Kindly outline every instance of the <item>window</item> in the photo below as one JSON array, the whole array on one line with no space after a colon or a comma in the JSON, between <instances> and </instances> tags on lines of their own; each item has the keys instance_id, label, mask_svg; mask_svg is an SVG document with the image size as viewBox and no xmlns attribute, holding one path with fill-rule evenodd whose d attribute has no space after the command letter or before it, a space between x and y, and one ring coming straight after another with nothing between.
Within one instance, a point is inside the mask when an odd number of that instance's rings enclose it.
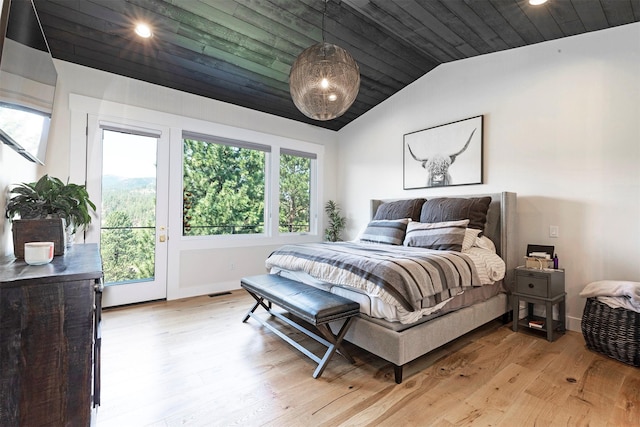
<instances>
[{"instance_id":1,"label":"window","mask_svg":"<svg viewBox=\"0 0 640 427\"><path fill-rule=\"evenodd\" d=\"M270 147L262 145L186 133L183 136L183 236L194 236L234 234L261 234L265 232L265 184L266 168Z\"/></svg>"},{"instance_id":2,"label":"window","mask_svg":"<svg viewBox=\"0 0 640 427\"><path fill-rule=\"evenodd\" d=\"M284 148L187 132L183 132L183 236L205 236L243 234L264 235L299 233L315 233L315 198L316 154ZM277 212L278 216L271 222L269 212ZM279 194L270 195L271 188L279 188ZM280 172L272 176L269 171L278 171L278 163ZM270 178L279 179L279 183L272 183ZM279 155L272 156L272 151L279 151Z\"/></svg>"},{"instance_id":3,"label":"window","mask_svg":"<svg viewBox=\"0 0 640 427\"><path fill-rule=\"evenodd\" d=\"M306 232L310 232L311 222L311 181L312 159L315 159L315 155L284 149L282 148L280 158L280 194L279 217L279 233Z\"/></svg>"}]
</instances>

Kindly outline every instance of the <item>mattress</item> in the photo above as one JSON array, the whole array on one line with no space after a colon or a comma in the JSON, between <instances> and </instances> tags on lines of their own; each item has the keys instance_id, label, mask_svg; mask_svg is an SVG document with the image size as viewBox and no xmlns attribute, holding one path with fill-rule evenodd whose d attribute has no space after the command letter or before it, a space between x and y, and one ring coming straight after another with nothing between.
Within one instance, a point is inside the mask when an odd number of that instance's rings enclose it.
<instances>
[{"instance_id":1,"label":"mattress","mask_svg":"<svg viewBox=\"0 0 640 427\"><path fill-rule=\"evenodd\" d=\"M359 303L361 313L372 320L379 319L398 323L393 329L400 330L418 323L486 300L504 291L502 281L477 287L469 288L455 296L444 301L437 305L414 312L406 311L401 307L390 304L375 295L368 294L361 290L323 282L302 271L291 271L275 267L270 270L271 274L277 274L324 290L347 298ZM380 324L387 326L388 322L381 322Z\"/></svg>"}]
</instances>

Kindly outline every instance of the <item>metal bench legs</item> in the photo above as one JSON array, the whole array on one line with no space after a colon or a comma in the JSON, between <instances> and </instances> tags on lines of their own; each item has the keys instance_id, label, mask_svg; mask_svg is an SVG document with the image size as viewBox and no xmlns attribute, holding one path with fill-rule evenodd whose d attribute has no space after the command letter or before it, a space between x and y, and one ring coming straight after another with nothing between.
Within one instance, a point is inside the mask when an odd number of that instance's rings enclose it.
<instances>
[{"instance_id":1,"label":"metal bench legs","mask_svg":"<svg viewBox=\"0 0 640 427\"><path fill-rule=\"evenodd\" d=\"M243 321L244 323L251 317L263 325L318 364L313 374L313 378L319 378L324 370L328 362L336 351L351 363L355 363L354 359L343 348L341 344L344 337L353 320L353 316L347 318L336 336L326 324L317 324L315 325L324 338L307 329L298 323L278 312L272 310L270 302L261 297L249 292L256 301L254 305L247 313ZM322 358L317 356L302 345L295 341L272 325L257 315L255 311L260 305L270 314L298 330L311 338L327 347L327 349Z\"/></svg>"}]
</instances>

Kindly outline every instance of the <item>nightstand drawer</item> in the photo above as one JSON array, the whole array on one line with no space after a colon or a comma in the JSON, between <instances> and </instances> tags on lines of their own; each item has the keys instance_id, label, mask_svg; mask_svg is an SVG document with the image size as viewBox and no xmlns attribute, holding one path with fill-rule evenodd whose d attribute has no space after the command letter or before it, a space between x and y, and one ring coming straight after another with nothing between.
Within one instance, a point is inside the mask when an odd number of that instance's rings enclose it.
<instances>
[{"instance_id":1,"label":"nightstand drawer","mask_svg":"<svg viewBox=\"0 0 640 427\"><path fill-rule=\"evenodd\" d=\"M546 278L542 278L531 276L517 276L516 285L516 292L533 296L537 296L545 298L549 298L548 285L548 281Z\"/></svg>"},{"instance_id":2,"label":"nightstand drawer","mask_svg":"<svg viewBox=\"0 0 640 427\"><path fill-rule=\"evenodd\" d=\"M564 270L542 270L523 268L516 268L516 269L516 275L515 292L524 295L528 295L534 297L552 299L564 293Z\"/></svg>"}]
</instances>

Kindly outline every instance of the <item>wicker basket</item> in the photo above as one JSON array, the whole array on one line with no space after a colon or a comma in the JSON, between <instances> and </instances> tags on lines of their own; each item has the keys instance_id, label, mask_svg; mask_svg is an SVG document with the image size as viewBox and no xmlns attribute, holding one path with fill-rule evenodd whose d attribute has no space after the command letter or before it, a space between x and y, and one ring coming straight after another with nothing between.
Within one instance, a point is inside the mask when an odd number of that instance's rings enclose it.
<instances>
[{"instance_id":1,"label":"wicker basket","mask_svg":"<svg viewBox=\"0 0 640 427\"><path fill-rule=\"evenodd\" d=\"M582 319L582 332L588 348L633 366L640 367L640 313L622 308L612 308L594 298L587 298Z\"/></svg>"}]
</instances>

